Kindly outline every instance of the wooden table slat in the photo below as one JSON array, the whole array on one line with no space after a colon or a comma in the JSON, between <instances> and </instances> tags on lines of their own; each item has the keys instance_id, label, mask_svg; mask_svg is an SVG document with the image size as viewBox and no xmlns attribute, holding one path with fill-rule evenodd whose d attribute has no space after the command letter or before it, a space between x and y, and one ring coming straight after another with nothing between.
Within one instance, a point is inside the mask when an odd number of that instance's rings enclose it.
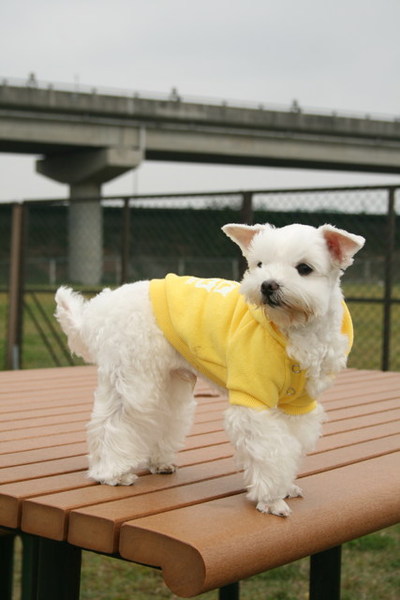
<instances>
[{"instance_id":1,"label":"wooden table slat","mask_svg":"<svg viewBox=\"0 0 400 600\"><path fill-rule=\"evenodd\" d=\"M393 389L383 389L380 385L376 390L359 390L359 393L350 395L351 394L344 394L328 401L324 401L324 406L327 412L333 411L337 408L341 408L343 404L343 399L346 399L346 405L349 406L356 407L365 405L368 406L375 404L381 400L398 399L398 389L394 387Z\"/></svg>"},{"instance_id":2,"label":"wooden table slat","mask_svg":"<svg viewBox=\"0 0 400 600\"><path fill-rule=\"evenodd\" d=\"M19 414L16 412L8 412L1 415L1 421L3 422L7 421L12 423L11 424L15 423L17 418L22 423L25 421L28 426L37 419L54 415L55 416L60 416L69 415L74 416L79 412L89 414L90 409L89 404L86 402L75 406L59 406L59 407L52 405L51 407L43 408L36 410L31 408L27 408Z\"/></svg>"},{"instance_id":3,"label":"wooden table slat","mask_svg":"<svg viewBox=\"0 0 400 600\"><path fill-rule=\"evenodd\" d=\"M81 471L87 468L87 456L83 455L72 456L51 460L2 468L0 471L0 483L9 483L13 482L26 481L27 490L30 490L30 481L39 477L44 477L77 471Z\"/></svg>"},{"instance_id":4,"label":"wooden table slat","mask_svg":"<svg viewBox=\"0 0 400 600\"><path fill-rule=\"evenodd\" d=\"M20 431L27 432L29 435L30 430L34 430L40 427L44 427L50 425L67 425L70 423L74 423L78 422L83 423L82 427L83 429L90 417L91 408L84 408L67 415L42 416L38 418L32 419L10 420L4 423L0 418L0 439L2 436L3 432L12 431L18 432Z\"/></svg>"},{"instance_id":5,"label":"wooden table slat","mask_svg":"<svg viewBox=\"0 0 400 600\"><path fill-rule=\"evenodd\" d=\"M379 403L373 403L354 406L345 406L342 408L339 407L335 410L328 413L329 420L333 421L336 420L348 419L354 417L377 414L386 411L390 411L399 407L399 398L397 397L392 399L379 401Z\"/></svg>"},{"instance_id":6,"label":"wooden table slat","mask_svg":"<svg viewBox=\"0 0 400 600\"><path fill-rule=\"evenodd\" d=\"M91 523L91 509L99 509L98 515L103 522L105 518L110 522L109 515L113 511L113 523L118 525L120 521L127 514L132 515L135 504L143 506L142 510L149 510L149 505L162 502L166 490L176 489L179 495L183 488L183 495L187 501L187 488L194 485L234 474L236 470L233 458L182 468L172 477L161 475L142 475L139 482L133 486L117 488L109 486L99 485L92 489L78 489L27 500L24 505L24 513L21 526L24 531L48 537L54 539L60 539L60 534L67 531L67 522L71 515L69 513L75 509L79 509L81 517L84 513L87 522ZM72 527L70 522L68 536L74 530L76 536L86 536L86 529L81 530L81 525ZM200 493L197 486L194 490L194 497ZM105 546L109 547L113 540L108 539ZM39 513L42 518L38 520ZM219 481L214 484L218 486Z\"/></svg>"},{"instance_id":7,"label":"wooden table slat","mask_svg":"<svg viewBox=\"0 0 400 600\"><path fill-rule=\"evenodd\" d=\"M35 426L24 428L12 429L8 428L4 430L1 430L0 437L1 438L0 447L4 441L36 439L39 434L42 437L50 437L62 434L78 431L82 432L85 427L87 420L87 416L86 416L74 421L70 419L64 423L57 422L52 424L39 424Z\"/></svg>"}]
</instances>

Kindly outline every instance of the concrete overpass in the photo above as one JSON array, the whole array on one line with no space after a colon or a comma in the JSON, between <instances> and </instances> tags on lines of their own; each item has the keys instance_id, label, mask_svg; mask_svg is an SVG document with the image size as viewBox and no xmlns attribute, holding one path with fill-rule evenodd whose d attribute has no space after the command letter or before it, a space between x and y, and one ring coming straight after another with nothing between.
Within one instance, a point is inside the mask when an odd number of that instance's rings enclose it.
<instances>
[{"instance_id":1,"label":"concrete overpass","mask_svg":"<svg viewBox=\"0 0 400 600\"><path fill-rule=\"evenodd\" d=\"M260 106L251 108L183 101L174 93L170 98L156 99L128 96L57 90L50 86L46 89L33 85L10 85L5 81L0 86L0 152L28 153L42 156L35 164L38 172L60 182L70 184L71 207L70 212L71 231L70 250L71 279L88 283L98 283L101 273L101 210L98 202L92 202L101 195L101 184L137 166L145 159L156 160L342 170L384 173L400 173L400 121L339 116L334 114L309 114L295 108L287 111L266 109Z\"/></svg>"},{"instance_id":2,"label":"concrete overpass","mask_svg":"<svg viewBox=\"0 0 400 600\"><path fill-rule=\"evenodd\" d=\"M134 155L124 155L133 161L132 168L140 159L212 163L236 164L377 172L384 173L400 173L400 121L339 116L334 114L308 114L298 110L284 111L180 101L178 96L162 99L151 99L134 96L114 96L106 94L69 92L46 88L11 86L3 83L0 87L0 151L39 154L49 159L56 157L59 170L63 154L70 163L71 153L78 154L113 148L121 153L104 159L112 165L121 162L122 167L126 166L122 157L125 151L136 151ZM60 171L57 176L64 177Z\"/></svg>"}]
</instances>

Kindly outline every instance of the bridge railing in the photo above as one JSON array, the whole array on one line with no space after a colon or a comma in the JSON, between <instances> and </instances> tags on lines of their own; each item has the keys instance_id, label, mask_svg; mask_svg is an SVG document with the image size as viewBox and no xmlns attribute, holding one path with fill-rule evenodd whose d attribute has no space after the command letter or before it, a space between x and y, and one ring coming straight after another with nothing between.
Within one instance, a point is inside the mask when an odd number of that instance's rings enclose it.
<instances>
[{"instance_id":1,"label":"bridge railing","mask_svg":"<svg viewBox=\"0 0 400 600\"><path fill-rule=\"evenodd\" d=\"M327 222L367 238L367 243L343 278L343 287L355 322L356 340L349 364L355 367L400 370L400 186L366 186L362 187L305 189L243 190L209 193L105 197L92 200L102 204L103 232L102 274L97 286L89 286L83 281L72 281L70 274L68 200L27 201L20 204L0 204L0 333L6 342L0 364L9 368L45 366L72 362L53 318L55 288L61 284L71 284L91 295L104 286L115 286L126 281L163 276L168 272L239 279L244 266L238 249L220 232L220 227L227 222L269 222L279 227L294 221L315 226Z\"/></svg>"},{"instance_id":2,"label":"bridge railing","mask_svg":"<svg viewBox=\"0 0 400 600\"><path fill-rule=\"evenodd\" d=\"M46 81L36 77L35 73L31 73L25 78L8 77L0 75L0 87L12 87L65 92L73 94L78 94L107 96L144 99L165 102L183 102L191 104L210 105L246 109L309 114L325 116L343 117L359 119L391 121L399 121L400 116L386 113L363 113L359 111L311 106L301 105L295 98L287 103L276 103L263 99L258 102L241 99L225 98L209 96L200 96L184 93L173 87L169 91L163 92L147 90L138 90L126 88L116 88L82 83L77 75L72 82Z\"/></svg>"}]
</instances>

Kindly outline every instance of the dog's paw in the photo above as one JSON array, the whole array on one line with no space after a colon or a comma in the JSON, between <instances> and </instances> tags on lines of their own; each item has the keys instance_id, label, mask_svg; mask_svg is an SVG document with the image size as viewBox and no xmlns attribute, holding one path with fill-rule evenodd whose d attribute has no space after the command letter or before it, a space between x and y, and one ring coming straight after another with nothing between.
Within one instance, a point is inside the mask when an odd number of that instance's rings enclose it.
<instances>
[{"instance_id":1,"label":"dog's paw","mask_svg":"<svg viewBox=\"0 0 400 600\"><path fill-rule=\"evenodd\" d=\"M267 513L282 517L287 517L291 514L291 510L285 501L281 499L278 499L267 503L259 501L256 507L259 511L263 513Z\"/></svg>"},{"instance_id":2,"label":"dog's paw","mask_svg":"<svg viewBox=\"0 0 400 600\"><path fill-rule=\"evenodd\" d=\"M127 472L120 475L114 478L115 482L116 483L111 483L108 485L118 485L129 486L133 484L138 478L138 477L135 473L131 472Z\"/></svg>"},{"instance_id":3,"label":"dog's paw","mask_svg":"<svg viewBox=\"0 0 400 600\"><path fill-rule=\"evenodd\" d=\"M168 464L164 463L166 464L151 464L149 465L149 469L152 474L171 474L175 472L176 470L176 466L172 464Z\"/></svg>"},{"instance_id":4,"label":"dog's paw","mask_svg":"<svg viewBox=\"0 0 400 600\"><path fill-rule=\"evenodd\" d=\"M291 498L302 497L304 496L303 491L300 487L295 484L293 484L289 489L286 495L287 498Z\"/></svg>"},{"instance_id":5,"label":"dog's paw","mask_svg":"<svg viewBox=\"0 0 400 600\"><path fill-rule=\"evenodd\" d=\"M138 478L136 474L130 471L120 474L112 474L108 475L104 473L98 473L94 471L89 471L88 476L93 479L99 483L108 485L112 486L116 486L120 485L127 486L132 485L136 480Z\"/></svg>"}]
</instances>

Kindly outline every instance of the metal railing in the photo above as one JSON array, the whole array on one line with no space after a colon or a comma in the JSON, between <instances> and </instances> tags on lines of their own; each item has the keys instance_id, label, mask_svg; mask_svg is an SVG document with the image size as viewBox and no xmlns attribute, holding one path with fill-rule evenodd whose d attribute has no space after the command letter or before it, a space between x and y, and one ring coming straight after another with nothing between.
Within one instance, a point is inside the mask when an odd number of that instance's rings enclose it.
<instances>
[{"instance_id":1,"label":"metal railing","mask_svg":"<svg viewBox=\"0 0 400 600\"><path fill-rule=\"evenodd\" d=\"M295 99L287 104L261 100L259 102L242 99L225 98L209 96L199 96L185 93L173 87L167 92L108 87L103 85L87 84L81 82L79 78L75 77L73 82L47 81L36 77L35 73L29 73L25 79L16 77L0 76L0 86L7 87L14 87L63 92L74 94L98 95L105 96L148 99L164 102L183 102L191 104L209 105L247 109L310 114L325 116L343 117L359 119L391 121L399 122L400 116L387 113L363 113L359 111L342 109L338 110L333 107L321 107L302 105Z\"/></svg>"}]
</instances>

